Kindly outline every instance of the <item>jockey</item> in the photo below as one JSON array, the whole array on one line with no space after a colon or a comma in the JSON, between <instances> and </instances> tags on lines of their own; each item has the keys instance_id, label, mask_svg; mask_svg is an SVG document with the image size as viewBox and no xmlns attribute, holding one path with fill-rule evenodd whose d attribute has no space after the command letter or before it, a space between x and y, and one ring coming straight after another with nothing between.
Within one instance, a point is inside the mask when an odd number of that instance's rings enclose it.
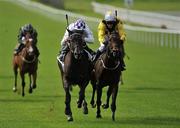
<instances>
[{"instance_id":1,"label":"jockey","mask_svg":"<svg viewBox=\"0 0 180 128\"><path fill-rule=\"evenodd\" d=\"M78 19L78 20L72 23L68 26L68 29L73 32L80 31L84 32L83 33L83 35L85 43L84 49L87 53L88 51L88 56L90 53L91 57L94 53L95 52L91 50L86 44L86 42L89 43L93 43L94 41L93 33L92 32L89 28L87 24L81 19ZM65 62L64 61L65 57L69 50L69 48L67 44L67 43L69 36L69 32L66 30L63 38L61 42L61 51L60 51L58 56L57 58L60 63L61 61L61 64Z\"/></svg>"},{"instance_id":2,"label":"jockey","mask_svg":"<svg viewBox=\"0 0 180 128\"><path fill-rule=\"evenodd\" d=\"M108 41L107 40L107 35L110 31L111 32L115 31L119 33L120 39L121 40L123 40L123 43L126 39L126 35L124 31L123 24L121 20L117 18L115 14L110 11L107 11L105 15L105 16L104 20L101 21L98 26L98 39L100 43L100 47L98 49L96 53L96 56L94 58L94 63L100 55L105 51ZM122 66L121 64L122 70L125 70L125 64L123 59L121 60L122 62Z\"/></svg>"},{"instance_id":3,"label":"jockey","mask_svg":"<svg viewBox=\"0 0 180 128\"><path fill-rule=\"evenodd\" d=\"M38 34L36 30L36 28L35 30L31 24L26 24L19 29L18 40L18 44L15 49L14 54L16 55L24 48L25 44L24 43L26 39L25 38L27 33L29 33L31 37L34 44L36 45L37 43L37 38ZM37 51L37 56L39 56L39 52L37 48L36 47Z\"/></svg>"}]
</instances>

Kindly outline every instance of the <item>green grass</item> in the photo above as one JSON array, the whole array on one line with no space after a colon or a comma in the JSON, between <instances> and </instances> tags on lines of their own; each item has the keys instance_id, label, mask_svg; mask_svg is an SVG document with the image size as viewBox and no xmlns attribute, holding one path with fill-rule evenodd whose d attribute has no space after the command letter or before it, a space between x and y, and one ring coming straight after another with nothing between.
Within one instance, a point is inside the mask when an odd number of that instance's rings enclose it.
<instances>
[{"instance_id":1,"label":"green grass","mask_svg":"<svg viewBox=\"0 0 180 128\"><path fill-rule=\"evenodd\" d=\"M99 120L95 118L96 113L96 109L92 109L89 104L89 114L85 116L82 114L82 110L76 108L76 102L78 95L78 87L75 87L72 93L72 100L71 104L74 118L74 122L68 123L64 114L64 93L56 60L56 56L60 47L59 42L63 35L64 31L65 22L52 20L49 18L24 9L11 3L1 1L0 4L0 71L0 128L55 128L59 127L64 128L118 128L116 127L129 128L179 128L180 122L180 104L179 100L180 94L180 81L179 77L180 71L178 67L180 64L179 56L180 50L167 48L162 48L145 45L134 42L126 42L126 50L131 59L126 61L127 67L127 71L124 72L124 79L125 85L121 86L117 100L116 123L111 121L111 110L102 110L102 114L103 118ZM33 94L28 94L28 78L26 78L26 96L23 98L20 94L19 90L17 94L12 92L13 83L12 58L13 49L16 44L18 28L26 23L32 23L39 33L38 40L39 40L38 45L41 53L40 58L41 64L39 64L37 87ZM88 103L90 102L91 94L92 90L90 84L86 91L86 95ZM99 44L96 42L91 48L97 48ZM103 95L105 96L105 88ZM20 84L18 88L21 89ZM20 78L18 82L20 83Z\"/></svg>"},{"instance_id":2,"label":"green grass","mask_svg":"<svg viewBox=\"0 0 180 128\"><path fill-rule=\"evenodd\" d=\"M132 6L131 9L139 10L152 11L180 11L180 1L178 0L134 0L133 8ZM124 0L110 0L112 1L108 0L97 0L95 1L99 2L112 5L119 7L123 7L123 8L125 7L124 2Z\"/></svg>"}]
</instances>

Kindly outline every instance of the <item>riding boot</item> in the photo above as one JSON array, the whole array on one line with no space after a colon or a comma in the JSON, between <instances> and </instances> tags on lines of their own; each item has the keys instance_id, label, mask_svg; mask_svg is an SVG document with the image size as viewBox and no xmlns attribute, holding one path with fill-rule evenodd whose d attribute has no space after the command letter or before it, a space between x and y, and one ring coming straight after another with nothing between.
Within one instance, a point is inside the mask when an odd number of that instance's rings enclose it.
<instances>
[{"instance_id":1,"label":"riding boot","mask_svg":"<svg viewBox=\"0 0 180 128\"><path fill-rule=\"evenodd\" d=\"M38 49L36 45L35 46L35 53L37 57L40 55L39 49Z\"/></svg>"},{"instance_id":2,"label":"riding boot","mask_svg":"<svg viewBox=\"0 0 180 128\"><path fill-rule=\"evenodd\" d=\"M64 62L66 54L68 53L69 49L68 45L62 45L61 51L59 51L58 61L59 60L62 62Z\"/></svg>"},{"instance_id":3,"label":"riding boot","mask_svg":"<svg viewBox=\"0 0 180 128\"><path fill-rule=\"evenodd\" d=\"M18 43L18 44L14 50L14 55L16 55L24 48L24 44L22 43Z\"/></svg>"},{"instance_id":4,"label":"riding boot","mask_svg":"<svg viewBox=\"0 0 180 128\"><path fill-rule=\"evenodd\" d=\"M121 67L121 71L122 71L126 70L125 66L126 68L124 60L122 57L120 65Z\"/></svg>"},{"instance_id":5,"label":"riding boot","mask_svg":"<svg viewBox=\"0 0 180 128\"><path fill-rule=\"evenodd\" d=\"M93 63L95 63L97 59L98 59L102 52L99 50L97 50L96 54L93 59Z\"/></svg>"}]
</instances>

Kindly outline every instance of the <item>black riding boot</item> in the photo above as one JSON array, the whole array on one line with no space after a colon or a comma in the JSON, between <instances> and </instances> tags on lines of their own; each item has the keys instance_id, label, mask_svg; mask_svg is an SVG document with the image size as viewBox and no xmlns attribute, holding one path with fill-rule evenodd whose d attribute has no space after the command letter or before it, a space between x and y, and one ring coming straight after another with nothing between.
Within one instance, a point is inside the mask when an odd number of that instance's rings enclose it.
<instances>
[{"instance_id":1,"label":"black riding boot","mask_svg":"<svg viewBox=\"0 0 180 128\"><path fill-rule=\"evenodd\" d=\"M14 51L14 55L16 55L24 48L24 44L22 43L18 43L18 44L15 49Z\"/></svg>"},{"instance_id":2,"label":"black riding boot","mask_svg":"<svg viewBox=\"0 0 180 128\"><path fill-rule=\"evenodd\" d=\"M38 49L36 45L35 46L35 53L37 57L40 55L39 49Z\"/></svg>"},{"instance_id":3,"label":"black riding boot","mask_svg":"<svg viewBox=\"0 0 180 128\"><path fill-rule=\"evenodd\" d=\"M60 61L64 62L65 57L69 50L69 49L68 45L64 44L66 45L62 45L61 51L59 51L59 56L58 57Z\"/></svg>"},{"instance_id":4,"label":"black riding boot","mask_svg":"<svg viewBox=\"0 0 180 128\"><path fill-rule=\"evenodd\" d=\"M97 51L95 57L93 59L93 63L96 62L97 58L98 59L102 52L98 50Z\"/></svg>"},{"instance_id":5,"label":"black riding boot","mask_svg":"<svg viewBox=\"0 0 180 128\"><path fill-rule=\"evenodd\" d=\"M121 59L121 64L120 62L121 70L122 71L126 70L125 67L126 67L125 64L124 59Z\"/></svg>"}]
</instances>

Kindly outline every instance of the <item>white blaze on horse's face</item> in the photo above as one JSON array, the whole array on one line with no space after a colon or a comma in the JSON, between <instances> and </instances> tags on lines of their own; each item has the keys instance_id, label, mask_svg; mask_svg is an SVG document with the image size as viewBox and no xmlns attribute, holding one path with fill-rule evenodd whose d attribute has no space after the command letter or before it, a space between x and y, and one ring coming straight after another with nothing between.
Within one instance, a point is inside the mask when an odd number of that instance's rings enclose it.
<instances>
[{"instance_id":1,"label":"white blaze on horse's face","mask_svg":"<svg viewBox=\"0 0 180 128\"><path fill-rule=\"evenodd\" d=\"M32 46L30 46L28 51L31 53L33 52L33 50Z\"/></svg>"}]
</instances>

